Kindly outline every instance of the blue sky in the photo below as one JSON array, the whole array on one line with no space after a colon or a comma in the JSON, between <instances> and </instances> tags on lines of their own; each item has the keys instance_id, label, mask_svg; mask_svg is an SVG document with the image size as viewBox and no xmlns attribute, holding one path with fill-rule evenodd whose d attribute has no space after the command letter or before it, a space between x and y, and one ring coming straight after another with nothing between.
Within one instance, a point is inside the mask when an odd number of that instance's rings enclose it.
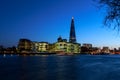
<instances>
[{"instance_id":1,"label":"blue sky","mask_svg":"<svg viewBox=\"0 0 120 80\"><path fill-rule=\"evenodd\" d=\"M72 15L74 18L75 22L75 26L76 32L77 42L82 44L85 43L89 43L93 44L93 46L101 47L104 46L109 46L110 48L115 47L119 47L120 39L118 34L117 36L117 32L105 27L103 27L103 21L105 13L106 12L101 9L99 10L96 6L96 4L91 0L1 0L0 3L0 29L0 45L3 45L7 47L10 46L17 45L20 38L26 38L31 40L41 42L39 41L44 41L52 43L56 42L58 37L61 36L64 38L69 39L69 34L71 21Z\"/></svg>"}]
</instances>

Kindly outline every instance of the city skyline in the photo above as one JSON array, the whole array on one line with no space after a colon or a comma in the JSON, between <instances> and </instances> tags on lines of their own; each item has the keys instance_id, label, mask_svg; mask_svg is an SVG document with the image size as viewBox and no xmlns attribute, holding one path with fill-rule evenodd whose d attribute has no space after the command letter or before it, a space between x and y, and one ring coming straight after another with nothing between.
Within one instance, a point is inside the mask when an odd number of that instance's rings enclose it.
<instances>
[{"instance_id":1,"label":"city skyline","mask_svg":"<svg viewBox=\"0 0 120 80\"><path fill-rule=\"evenodd\" d=\"M0 34L0 45L2 45L6 47L17 45L20 38L25 38L29 39L33 41L44 41L52 43L56 42L57 39L60 35L68 40L69 40L69 34L70 30L69 30L71 23L71 17L73 16L75 21L76 37L78 43L89 43L93 44L93 46L101 47L103 46L115 47L119 47L120 42L119 44L120 39L116 32L108 28L103 27L103 25L102 23L104 18L105 12L106 11L100 10L94 5L98 5L96 3L91 0L70 0L69 2L64 0L29 0L31 1L26 0L22 0L18 1L14 0L8 1L10 0L6 0L4 1L0 1L0 10L2 11L0 14L1 19L0 20L0 27L1 25Z\"/></svg>"}]
</instances>

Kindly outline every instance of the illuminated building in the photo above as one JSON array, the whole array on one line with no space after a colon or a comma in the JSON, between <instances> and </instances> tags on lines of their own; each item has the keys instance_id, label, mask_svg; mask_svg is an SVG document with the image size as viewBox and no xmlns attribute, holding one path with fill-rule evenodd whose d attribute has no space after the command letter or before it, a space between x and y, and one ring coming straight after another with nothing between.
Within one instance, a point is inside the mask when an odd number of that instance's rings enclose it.
<instances>
[{"instance_id":1,"label":"illuminated building","mask_svg":"<svg viewBox=\"0 0 120 80\"><path fill-rule=\"evenodd\" d=\"M67 53L80 53L81 49L80 51L80 44L78 43L67 43Z\"/></svg>"},{"instance_id":2,"label":"illuminated building","mask_svg":"<svg viewBox=\"0 0 120 80\"><path fill-rule=\"evenodd\" d=\"M69 54L70 53L80 53L80 44L76 43L71 43L66 41L68 40L65 39L61 39L63 38L59 37L57 42L55 43L54 44L54 50L53 48L54 52L59 53L60 53L60 52Z\"/></svg>"},{"instance_id":3,"label":"illuminated building","mask_svg":"<svg viewBox=\"0 0 120 80\"><path fill-rule=\"evenodd\" d=\"M67 50L67 40L65 39L61 39L63 38L59 37L57 42L55 44L55 52L66 52Z\"/></svg>"},{"instance_id":4,"label":"illuminated building","mask_svg":"<svg viewBox=\"0 0 120 80\"><path fill-rule=\"evenodd\" d=\"M28 50L28 52L33 50L33 46L32 41L31 41L27 39L20 39L18 45L18 49L20 52L25 51L27 52Z\"/></svg>"},{"instance_id":5,"label":"illuminated building","mask_svg":"<svg viewBox=\"0 0 120 80\"><path fill-rule=\"evenodd\" d=\"M37 42L33 42L33 51L35 52L39 52L39 43Z\"/></svg>"},{"instance_id":6,"label":"illuminated building","mask_svg":"<svg viewBox=\"0 0 120 80\"><path fill-rule=\"evenodd\" d=\"M55 53L55 47L56 49L55 44L54 42L53 44L49 44L49 48L48 49L49 53Z\"/></svg>"},{"instance_id":7,"label":"illuminated building","mask_svg":"<svg viewBox=\"0 0 120 80\"><path fill-rule=\"evenodd\" d=\"M69 42L72 43L76 43L76 37L75 32L74 21L74 17L72 17L71 26L70 31Z\"/></svg>"},{"instance_id":8,"label":"illuminated building","mask_svg":"<svg viewBox=\"0 0 120 80\"><path fill-rule=\"evenodd\" d=\"M48 52L49 46L48 42L33 42L34 46L34 51L37 52Z\"/></svg>"}]
</instances>

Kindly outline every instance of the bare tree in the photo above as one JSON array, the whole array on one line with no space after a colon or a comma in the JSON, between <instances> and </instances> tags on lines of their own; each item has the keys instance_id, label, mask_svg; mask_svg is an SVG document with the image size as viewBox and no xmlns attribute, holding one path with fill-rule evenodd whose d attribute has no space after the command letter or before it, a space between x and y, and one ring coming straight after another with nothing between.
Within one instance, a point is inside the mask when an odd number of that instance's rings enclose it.
<instances>
[{"instance_id":1,"label":"bare tree","mask_svg":"<svg viewBox=\"0 0 120 80\"><path fill-rule=\"evenodd\" d=\"M104 20L104 25L111 28L116 29L119 31L120 31L120 0L94 0L97 1L100 7L103 6L101 7L105 7L107 13Z\"/></svg>"}]
</instances>

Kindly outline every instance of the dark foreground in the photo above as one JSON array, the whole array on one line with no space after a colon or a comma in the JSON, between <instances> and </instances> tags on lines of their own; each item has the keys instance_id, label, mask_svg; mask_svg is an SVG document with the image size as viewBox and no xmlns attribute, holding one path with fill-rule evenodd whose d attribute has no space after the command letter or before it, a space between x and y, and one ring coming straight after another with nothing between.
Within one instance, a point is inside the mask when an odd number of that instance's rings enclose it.
<instances>
[{"instance_id":1,"label":"dark foreground","mask_svg":"<svg viewBox=\"0 0 120 80\"><path fill-rule=\"evenodd\" d=\"M120 80L120 55L83 55L65 56L57 56L53 55L45 56L15 56L17 55L12 56L8 55L10 56L0 56L0 80Z\"/></svg>"}]
</instances>

